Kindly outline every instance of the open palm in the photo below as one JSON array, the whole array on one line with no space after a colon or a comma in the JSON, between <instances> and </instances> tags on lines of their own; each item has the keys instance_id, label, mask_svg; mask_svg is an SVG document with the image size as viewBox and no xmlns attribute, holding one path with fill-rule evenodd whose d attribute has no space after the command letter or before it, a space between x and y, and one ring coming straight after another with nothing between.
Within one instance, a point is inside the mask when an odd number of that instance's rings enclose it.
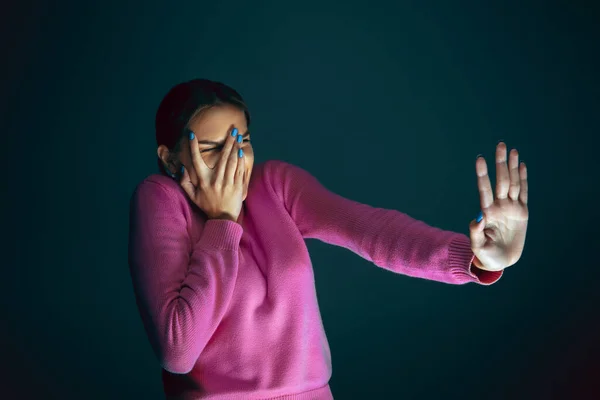
<instances>
[{"instance_id":1,"label":"open palm","mask_svg":"<svg viewBox=\"0 0 600 400\"><path fill-rule=\"evenodd\" d=\"M475 220L470 223L470 236L472 250L476 257L474 264L479 268L490 271L498 271L515 264L522 255L524 247L529 214L527 204L528 196L527 173L526 166L522 161L519 165L519 155L516 149L511 150L507 164L507 148L505 143L501 142L496 147L496 196L493 194L486 162L483 157L479 157L476 162L476 168L481 210L484 218L479 222Z\"/></svg>"}]
</instances>

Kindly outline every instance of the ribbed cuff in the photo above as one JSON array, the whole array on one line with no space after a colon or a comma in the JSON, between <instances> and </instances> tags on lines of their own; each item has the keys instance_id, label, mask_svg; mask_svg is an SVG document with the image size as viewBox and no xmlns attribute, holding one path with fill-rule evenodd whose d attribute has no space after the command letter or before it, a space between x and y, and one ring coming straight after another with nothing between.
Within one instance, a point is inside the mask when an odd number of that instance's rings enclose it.
<instances>
[{"instance_id":1,"label":"ribbed cuff","mask_svg":"<svg viewBox=\"0 0 600 400\"><path fill-rule=\"evenodd\" d=\"M498 271L490 271L479 269L475 265L471 265L470 271L471 275L473 275L478 278L478 283L484 285L490 285L498 281L502 276L504 270Z\"/></svg>"},{"instance_id":2,"label":"ribbed cuff","mask_svg":"<svg viewBox=\"0 0 600 400\"><path fill-rule=\"evenodd\" d=\"M224 219L208 219L205 223L201 236L197 244L199 247L207 251L214 250L234 250L238 248L243 233L243 229L241 225L232 221Z\"/></svg>"},{"instance_id":3,"label":"ribbed cuff","mask_svg":"<svg viewBox=\"0 0 600 400\"><path fill-rule=\"evenodd\" d=\"M488 271L482 270L474 266L472 262L475 257L471 249L470 239L466 235L460 234L452 240L449 246L449 265L451 273L454 277L457 284L463 284L473 282L483 285L490 285L498 281L503 276L503 271Z\"/></svg>"}]
</instances>

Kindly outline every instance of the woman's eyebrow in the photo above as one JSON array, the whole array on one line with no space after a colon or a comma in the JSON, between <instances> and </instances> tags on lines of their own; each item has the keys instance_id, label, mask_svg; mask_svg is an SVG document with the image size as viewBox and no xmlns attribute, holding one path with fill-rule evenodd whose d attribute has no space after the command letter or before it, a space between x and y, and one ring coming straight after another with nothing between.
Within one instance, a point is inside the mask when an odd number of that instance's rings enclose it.
<instances>
[{"instance_id":1,"label":"woman's eyebrow","mask_svg":"<svg viewBox=\"0 0 600 400\"><path fill-rule=\"evenodd\" d=\"M218 145L223 145L225 141L225 140L219 142L206 140L199 140L198 142L199 144ZM250 133L248 130L243 136L244 138L250 135Z\"/></svg>"}]
</instances>

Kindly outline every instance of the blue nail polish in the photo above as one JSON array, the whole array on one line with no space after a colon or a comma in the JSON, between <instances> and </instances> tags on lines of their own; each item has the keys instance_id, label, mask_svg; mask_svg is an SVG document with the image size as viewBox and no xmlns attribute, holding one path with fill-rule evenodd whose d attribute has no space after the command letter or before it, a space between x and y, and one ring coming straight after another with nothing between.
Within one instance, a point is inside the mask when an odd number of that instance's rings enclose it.
<instances>
[{"instance_id":1,"label":"blue nail polish","mask_svg":"<svg viewBox=\"0 0 600 400\"><path fill-rule=\"evenodd\" d=\"M238 132L237 128L234 128L231 134L234 138L236 136Z\"/></svg>"},{"instance_id":2,"label":"blue nail polish","mask_svg":"<svg viewBox=\"0 0 600 400\"><path fill-rule=\"evenodd\" d=\"M190 140L193 140L195 136L193 132L190 132L189 137Z\"/></svg>"},{"instance_id":3,"label":"blue nail polish","mask_svg":"<svg viewBox=\"0 0 600 400\"><path fill-rule=\"evenodd\" d=\"M182 165L180 171L182 175L184 172L184 166Z\"/></svg>"},{"instance_id":4,"label":"blue nail polish","mask_svg":"<svg viewBox=\"0 0 600 400\"><path fill-rule=\"evenodd\" d=\"M243 157L243 153L244 154L242 149L239 149L238 154L240 158Z\"/></svg>"},{"instance_id":5,"label":"blue nail polish","mask_svg":"<svg viewBox=\"0 0 600 400\"><path fill-rule=\"evenodd\" d=\"M240 135L238 135L237 138L237 143L242 143L243 139L244 138Z\"/></svg>"},{"instance_id":6,"label":"blue nail polish","mask_svg":"<svg viewBox=\"0 0 600 400\"><path fill-rule=\"evenodd\" d=\"M481 210L477 216L476 221L478 224L483 218L483 213L482 214Z\"/></svg>"}]
</instances>

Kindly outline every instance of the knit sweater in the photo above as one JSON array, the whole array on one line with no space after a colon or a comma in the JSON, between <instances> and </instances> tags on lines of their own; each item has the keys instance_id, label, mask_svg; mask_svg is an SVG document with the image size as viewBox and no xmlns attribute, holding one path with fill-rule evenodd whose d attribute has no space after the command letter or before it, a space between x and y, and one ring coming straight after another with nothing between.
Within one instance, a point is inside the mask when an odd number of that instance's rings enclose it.
<instances>
[{"instance_id":1,"label":"knit sweater","mask_svg":"<svg viewBox=\"0 0 600 400\"><path fill-rule=\"evenodd\" d=\"M168 399L201 399L222 400L245 399L318 400L334 399L329 384L332 371L331 354L318 306L313 269L305 241L310 238L346 248L377 266L398 274L451 284L475 283L489 285L499 280L503 272L487 272L472 266L473 255L467 235L435 228L396 210L377 208L347 199L330 191L304 169L282 161L271 160L255 165L240 216L237 221L209 219L189 198L176 180L154 173L138 184L131 198L130 209L129 266L138 309L151 346L161 365L164 390Z\"/></svg>"}]
</instances>

